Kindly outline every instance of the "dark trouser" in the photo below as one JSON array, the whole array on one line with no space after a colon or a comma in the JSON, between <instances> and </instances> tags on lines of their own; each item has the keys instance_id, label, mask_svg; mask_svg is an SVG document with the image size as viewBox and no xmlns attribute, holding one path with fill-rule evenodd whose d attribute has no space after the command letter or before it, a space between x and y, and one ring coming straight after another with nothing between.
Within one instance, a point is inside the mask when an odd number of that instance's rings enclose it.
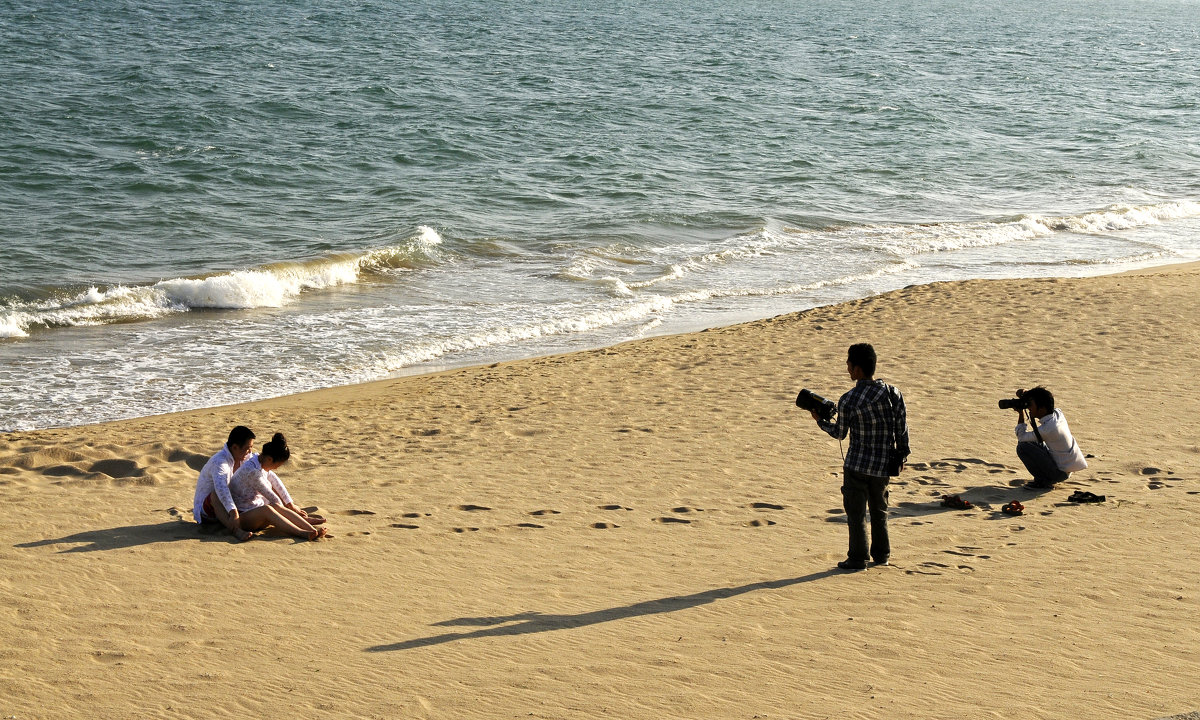
<instances>
[{"instance_id":1,"label":"dark trouser","mask_svg":"<svg viewBox=\"0 0 1200 720\"><path fill-rule=\"evenodd\" d=\"M887 524L889 477L875 477L845 469L842 489L843 503L849 526L849 543L848 560L852 562L864 562L868 559L867 516L868 507L870 512L871 536L868 556L877 562L887 561L890 555L890 547Z\"/></svg>"},{"instance_id":2,"label":"dark trouser","mask_svg":"<svg viewBox=\"0 0 1200 720\"><path fill-rule=\"evenodd\" d=\"M1016 449L1017 453L1036 483L1048 485L1065 480L1070 475L1058 467L1050 451L1044 444L1027 441L1018 442Z\"/></svg>"}]
</instances>

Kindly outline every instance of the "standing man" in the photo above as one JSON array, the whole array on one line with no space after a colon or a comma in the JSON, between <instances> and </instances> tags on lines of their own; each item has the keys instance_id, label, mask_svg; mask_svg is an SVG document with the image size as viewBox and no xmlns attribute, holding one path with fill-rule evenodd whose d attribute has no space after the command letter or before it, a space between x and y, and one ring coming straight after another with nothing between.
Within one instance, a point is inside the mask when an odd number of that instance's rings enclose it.
<instances>
[{"instance_id":1,"label":"standing man","mask_svg":"<svg viewBox=\"0 0 1200 720\"><path fill-rule=\"evenodd\" d=\"M843 502L849 526L849 547L847 559L836 564L841 570L860 570L866 568L869 556L875 565L888 565L890 549L887 524L889 476L898 473L909 453L909 437L904 399L898 389L874 378L877 354L871 344L861 343L849 347L846 370L856 386L840 397L835 419L824 419L815 411L810 412L820 428L839 441L850 435L849 448L844 457ZM866 514L870 512L870 543L868 547Z\"/></svg>"},{"instance_id":2,"label":"standing man","mask_svg":"<svg viewBox=\"0 0 1200 720\"><path fill-rule=\"evenodd\" d=\"M1016 453L1034 479L1024 486L1031 489L1049 489L1057 482L1067 479L1070 473L1087 468L1086 460L1072 434L1062 411L1056 408L1053 394L1047 389L1040 386L1024 391L1020 390L1016 393L1028 408L1029 420L1027 425L1024 407L1017 407L1018 423L1015 429L1018 441Z\"/></svg>"},{"instance_id":3,"label":"standing man","mask_svg":"<svg viewBox=\"0 0 1200 720\"><path fill-rule=\"evenodd\" d=\"M220 522L240 541L248 540L253 534L240 527L240 516L229 490L230 478L250 454L255 436L251 430L244 426L237 426L230 431L227 443L207 462L200 472L194 498L193 516L197 523L206 523Z\"/></svg>"}]
</instances>

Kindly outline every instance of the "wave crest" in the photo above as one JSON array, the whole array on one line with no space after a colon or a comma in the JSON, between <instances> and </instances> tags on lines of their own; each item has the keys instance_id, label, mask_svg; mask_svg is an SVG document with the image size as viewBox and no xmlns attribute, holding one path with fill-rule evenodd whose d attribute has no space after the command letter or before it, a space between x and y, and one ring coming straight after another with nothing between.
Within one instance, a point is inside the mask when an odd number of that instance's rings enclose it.
<instances>
[{"instance_id":1,"label":"wave crest","mask_svg":"<svg viewBox=\"0 0 1200 720\"><path fill-rule=\"evenodd\" d=\"M304 292L357 283L363 275L413 269L439 262L442 239L433 228L421 226L417 235L400 244L371 250L364 253L336 255L301 262L281 263L198 278L174 278L143 286L116 285L103 289L93 286L75 294L63 293L53 299L29 302L16 301L0 309L0 338L26 337L31 328L96 325L149 319L196 309L247 309L286 306Z\"/></svg>"}]
</instances>

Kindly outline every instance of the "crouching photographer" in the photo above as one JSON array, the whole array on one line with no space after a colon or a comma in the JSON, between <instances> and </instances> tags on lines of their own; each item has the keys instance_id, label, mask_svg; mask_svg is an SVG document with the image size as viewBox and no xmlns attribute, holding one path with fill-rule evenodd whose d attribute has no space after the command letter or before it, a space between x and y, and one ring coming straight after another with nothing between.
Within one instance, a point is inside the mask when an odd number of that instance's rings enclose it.
<instances>
[{"instance_id":1,"label":"crouching photographer","mask_svg":"<svg viewBox=\"0 0 1200 720\"><path fill-rule=\"evenodd\" d=\"M1082 470L1088 467L1085 458L1071 433L1063 412L1055 407L1054 397L1048 389L1039 386L1028 390L1018 390L1015 398L999 401L1000 409L1015 409L1018 414L1018 423L1015 430L1018 441L1016 453L1034 479L1024 486L1031 489L1048 489L1067 478L1071 472ZM1030 422L1026 423L1026 411Z\"/></svg>"},{"instance_id":2,"label":"crouching photographer","mask_svg":"<svg viewBox=\"0 0 1200 720\"><path fill-rule=\"evenodd\" d=\"M871 344L854 344L849 348L846 367L850 378L856 382L856 386L840 397L835 409L832 403L805 391L797 398L797 405L809 410L820 428L836 439L851 438L844 457L842 494L849 527L849 547L847 559L836 565L842 570L858 570L866 568L868 557L878 566L889 563L890 545L887 525L889 476L898 475L909 453L909 439L904 398L896 388L873 378L876 367L876 354ZM870 545L867 536L867 509L870 513Z\"/></svg>"}]
</instances>

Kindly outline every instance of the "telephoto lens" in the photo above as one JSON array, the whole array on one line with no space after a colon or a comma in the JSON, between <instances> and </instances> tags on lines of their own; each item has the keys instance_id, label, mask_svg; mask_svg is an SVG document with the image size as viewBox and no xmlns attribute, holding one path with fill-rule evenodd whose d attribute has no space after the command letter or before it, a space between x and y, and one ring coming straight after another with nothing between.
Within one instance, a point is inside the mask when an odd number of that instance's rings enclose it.
<instances>
[{"instance_id":1,"label":"telephoto lens","mask_svg":"<svg viewBox=\"0 0 1200 720\"><path fill-rule=\"evenodd\" d=\"M825 398L806 389L802 389L798 395L796 401L796 405L802 409L816 412L823 420L828 420L833 416L836 411L836 404Z\"/></svg>"}]
</instances>

